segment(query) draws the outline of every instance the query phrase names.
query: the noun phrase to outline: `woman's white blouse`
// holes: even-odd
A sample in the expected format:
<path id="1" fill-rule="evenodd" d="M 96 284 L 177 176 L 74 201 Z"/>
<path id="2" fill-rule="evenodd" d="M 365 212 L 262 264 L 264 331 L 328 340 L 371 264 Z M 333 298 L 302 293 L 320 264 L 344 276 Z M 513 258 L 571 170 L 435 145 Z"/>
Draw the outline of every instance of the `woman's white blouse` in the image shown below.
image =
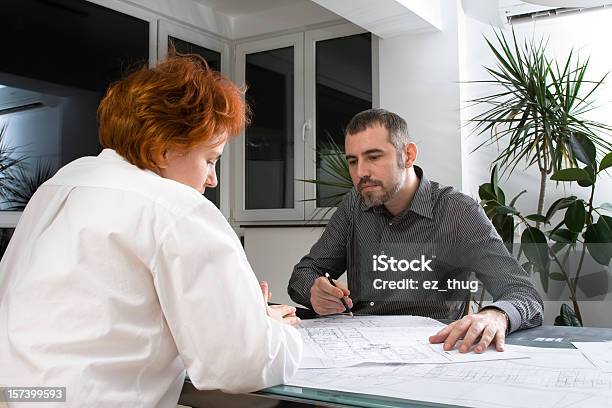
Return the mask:
<path id="1" fill-rule="evenodd" d="M 64 167 L 38 190 L 27 206 L 0 265 L 0 386 L 66 386 L 67 407 L 168 407 L 176 405 L 186 372 L 197 389 L 219 389 L 229 392 L 247 392 L 285 382 L 297 370 L 303 345 L 297 331 L 268 317 L 259 285 L 236 235 L 217 208 L 194 189 L 131 165 L 114 151 L 106 148 L 99 156 L 81 158 Z"/>

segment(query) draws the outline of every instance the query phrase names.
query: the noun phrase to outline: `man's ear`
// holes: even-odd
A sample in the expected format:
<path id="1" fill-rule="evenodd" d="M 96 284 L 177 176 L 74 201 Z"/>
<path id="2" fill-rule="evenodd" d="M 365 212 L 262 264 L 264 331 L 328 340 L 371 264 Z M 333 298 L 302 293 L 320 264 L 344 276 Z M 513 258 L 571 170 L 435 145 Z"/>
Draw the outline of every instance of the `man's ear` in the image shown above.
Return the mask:
<path id="1" fill-rule="evenodd" d="M 418 153 L 418 149 L 415 143 L 411 142 L 410 142 L 405 145 L 404 152 L 405 164 L 406 168 L 408 168 L 412 166 L 416 160 Z"/>

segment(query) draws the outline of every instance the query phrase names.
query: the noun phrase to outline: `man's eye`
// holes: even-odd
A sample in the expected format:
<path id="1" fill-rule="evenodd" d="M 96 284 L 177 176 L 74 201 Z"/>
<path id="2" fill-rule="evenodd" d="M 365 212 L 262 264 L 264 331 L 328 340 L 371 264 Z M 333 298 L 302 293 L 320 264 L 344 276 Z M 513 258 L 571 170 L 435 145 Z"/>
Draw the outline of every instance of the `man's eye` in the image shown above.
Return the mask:
<path id="1" fill-rule="evenodd" d="M 349 160 L 348 162 L 349 166 L 354 166 L 356 163 L 356 161 L 354 160 Z"/>
<path id="2" fill-rule="evenodd" d="M 377 156 L 369 156 L 369 160 L 372 161 L 378 160 L 380 157 L 380 155 L 375 155 Z"/>

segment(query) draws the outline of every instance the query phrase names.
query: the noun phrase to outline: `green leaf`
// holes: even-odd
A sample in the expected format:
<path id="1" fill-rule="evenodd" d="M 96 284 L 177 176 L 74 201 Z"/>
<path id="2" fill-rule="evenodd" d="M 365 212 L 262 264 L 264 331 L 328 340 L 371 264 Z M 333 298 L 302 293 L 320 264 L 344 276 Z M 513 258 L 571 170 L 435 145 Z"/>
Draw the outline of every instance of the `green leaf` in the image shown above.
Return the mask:
<path id="1" fill-rule="evenodd" d="M 583 230 L 585 223 L 586 216 L 586 212 L 584 206 L 584 202 L 581 200 L 575 200 L 567 209 L 565 215 L 564 221 L 569 230 L 575 233 L 579 233 Z"/>
<path id="2" fill-rule="evenodd" d="M 493 217 L 492 222 L 498 233 L 502 239 L 506 244 L 512 244 L 514 241 L 514 221 L 512 217 L 508 215 L 502 214 L 498 214 Z"/>
<path id="3" fill-rule="evenodd" d="M 542 215 L 536 214 L 531 214 L 525 217 L 525 218 L 531 221 L 543 223 L 544 222 L 546 222 L 546 217 Z"/>
<path id="4" fill-rule="evenodd" d="M 547 223 L 549 222 L 557 211 L 568 207 L 576 200 L 576 196 L 567 197 L 561 198 L 555 201 L 550 207 L 546 214 L 545 218 Z"/>
<path id="5" fill-rule="evenodd" d="M 600 167 L 599 170 L 600 172 L 612 166 L 612 152 L 609 152 L 611 153 L 606 154 L 600 163 Z"/>
<path id="6" fill-rule="evenodd" d="M 590 178 L 588 172 L 582 169 L 578 168 L 570 168 L 564 169 L 558 171 L 551 176 L 551 180 L 558 181 L 570 181 L 589 180 Z"/>
<path id="7" fill-rule="evenodd" d="M 548 250 L 546 237 L 542 231 L 535 227 L 529 227 L 521 234 L 521 243 L 527 259 L 540 271 L 541 282 L 545 292 L 548 290 L 548 274 L 550 263 L 550 259 L 548 255 Z"/>
<path id="8" fill-rule="evenodd" d="M 570 145 L 574 154 L 577 159 L 583 163 L 588 166 L 593 166 L 595 162 L 596 154 L 596 149 L 594 144 L 586 134 L 582 133 L 571 133 L 570 136 Z"/>
<path id="9" fill-rule="evenodd" d="M 565 278 L 563 274 L 557 272 L 553 272 L 549 274 L 549 278 L 552 280 L 561 281 L 565 281 Z"/>
<path id="10" fill-rule="evenodd" d="M 550 239 L 556 242 L 563 243 L 575 243 L 579 234 L 564 228 L 561 228 L 556 230 L 550 234 Z"/>
<path id="11" fill-rule="evenodd" d="M 502 205 L 495 208 L 495 212 L 498 214 L 518 214 L 518 210 L 512 207 Z"/>
<path id="12" fill-rule="evenodd" d="M 499 166 L 495 165 L 492 170 L 491 173 L 491 177 L 490 182 L 491 188 L 497 199 L 499 197 L 498 174 L 498 167 Z M 500 202 L 502 204 L 506 204 L 504 203 Z"/>
<path id="13" fill-rule="evenodd" d="M 560 315 L 555 318 L 554 325 L 559 326 L 568 326 L 581 327 L 582 325 L 577 318 L 572 308 L 567 305 L 568 304 L 563 304 L 560 309 Z"/>
<path id="14" fill-rule="evenodd" d="M 494 193 L 490 183 L 485 183 L 479 186 L 479 197 L 483 200 L 492 200 L 496 201 L 497 197 L 495 193 Z"/>
<path id="15" fill-rule="evenodd" d="M 518 198 L 523 194 L 527 192 L 527 190 L 523 190 L 512 199 L 509 205 L 510 207 L 514 207 L 515 204 Z"/>
<path id="16" fill-rule="evenodd" d="M 588 225 L 585 232 L 585 243 L 589 252 L 595 261 L 604 266 L 608 266 L 612 257 L 612 218 L 602 215 L 596 224 Z"/>
<path id="17" fill-rule="evenodd" d="M 557 254 L 564 248 L 568 245 L 568 243 L 562 242 L 556 242 L 551 246 L 551 250 L 556 254 Z"/>

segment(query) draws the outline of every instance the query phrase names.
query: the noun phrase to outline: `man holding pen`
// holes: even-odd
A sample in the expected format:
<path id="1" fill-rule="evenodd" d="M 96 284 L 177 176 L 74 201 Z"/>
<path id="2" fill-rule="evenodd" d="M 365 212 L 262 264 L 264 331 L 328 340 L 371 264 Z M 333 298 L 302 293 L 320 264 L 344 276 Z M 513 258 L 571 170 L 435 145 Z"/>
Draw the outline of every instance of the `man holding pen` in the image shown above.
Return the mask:
<path id="1" fill-rule="evenodd" d="M 530 281 L 527 274 L 509 253 L 480 206 L 476 201 L 452 188 L 427 180 L 422 169 L 414 165 L 417 157 L 417 146 L 409 139 L 406 122 L 396 114 L 382 109 L 373 109 L 357 114 L 346 127 L 345 151 L 354 188 L 345 197 L 332 217 L 321 237 L 311 250 L 295 267 L 288 286 L 288 293 L 294 301 L 312 309 L 321 316 L 345 311 L 344 303 L 356 314 L 409 314 L 456 320 L 430 339 L 434 344 L 443 342 L 446 350 L 452 349 L 459 338 L 465 338 L 459 350 L 481 352 L 493 343 L 498 351 L 503 351 L 505 336 L 510 332 L 540 325 L 542 321 L 543 303 Z M 465 298 L 468 293 L 467 279 L 473 272 L 495 300 L 479 313 L 461 318 Z M 338 281 L 332 286 L 325 274 L 337 280 L 346 270 L 348 286 Z"/>

